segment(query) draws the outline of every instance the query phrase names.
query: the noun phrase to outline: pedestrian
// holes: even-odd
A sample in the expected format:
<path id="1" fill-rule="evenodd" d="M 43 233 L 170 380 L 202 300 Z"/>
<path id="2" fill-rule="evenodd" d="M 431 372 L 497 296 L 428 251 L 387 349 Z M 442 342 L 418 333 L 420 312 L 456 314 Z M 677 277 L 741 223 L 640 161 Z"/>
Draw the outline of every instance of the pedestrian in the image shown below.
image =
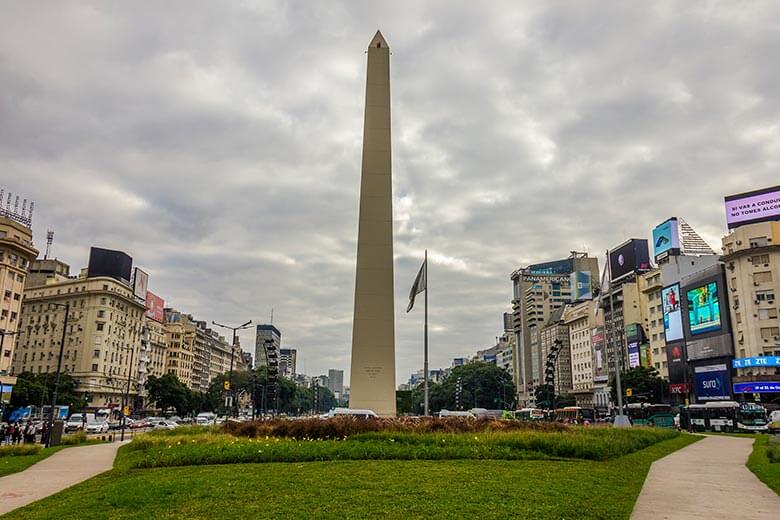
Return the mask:
<path id="1" fill-rule="evenodd" d="M 19 444 L 21 441 L 22 433 L 21 426 L 19 422 L 16 422 L 14 425 L 12 435 L 13 444 Z"/>

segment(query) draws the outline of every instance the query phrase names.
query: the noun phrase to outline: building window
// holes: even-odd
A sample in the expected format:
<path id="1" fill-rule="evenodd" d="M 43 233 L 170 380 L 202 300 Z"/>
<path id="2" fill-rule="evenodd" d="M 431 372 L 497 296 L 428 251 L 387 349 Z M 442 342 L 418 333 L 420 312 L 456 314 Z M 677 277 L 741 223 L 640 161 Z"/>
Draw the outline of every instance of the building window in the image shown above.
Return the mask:
<path id="1" fill-rule="evenodd" d="M 779 312 L 774 307 L 770 309 L 759 309 L 758 314 L 759 319 L 762 320 L 777 318 Z"/>
<path id="2" fill-rule="evenodd" d="M 96 326 L 96 330 L 99 331 L 103 331 L 104 329 L 104 323 L 97 323 Z"/>
<path id="3" fill-rule="evenodd" d="M 761 255 L 753 255 L 752 260 L 753 266 L 768 265 L 770 260 L 768 254 L 763 254 Z"/>
<path id="4" fill-rule="evenodd" d="M 98 313 L 98 318 L 104 318 L 105 316 L 105 311 L 103 310 L 99 310 Z"/>
<path id="5" fill-rule="evenodd" d="M 764 290 L 756 291 L 756 300 L 761 301 L 773 301 L 775 297 L 774 296 L 774 290 L 770 289 L 768 290 Z"/>
<path id="6" fill-rule="evenodd" d="M 95 349 L 93 353 L 93 358 L 99 358 L 100 356 L 100 351 L 99 349 Z"/>
<path id="7" fill-rule="evenodd" d="M 769 245 L 767 237 L 754 237 L 756 238 L 751 238 L 749 239 L 750 247 L 753 248 L 761 247 L 765 247 Z"/>
<path id="8" fill-rule="evenodd" d="M 768 340 L 780 337 L 780 328 L 776 327 L 766 327 L 760 329 L 762 339 Z"/>
<path id="9" fill-rule="evenodd" d="M 753 274 L 754 283 L 758 284 L 763 283 L 772 282 L 772 275 L 771 271 L 765 271 L 763 272 L 757 272 Z"/>
<path id="10" fill-rule="evenodd" d="M 93 372 L 97 372 L 98 370 L 98 364 L 92 364 L 92 370 Z"/>

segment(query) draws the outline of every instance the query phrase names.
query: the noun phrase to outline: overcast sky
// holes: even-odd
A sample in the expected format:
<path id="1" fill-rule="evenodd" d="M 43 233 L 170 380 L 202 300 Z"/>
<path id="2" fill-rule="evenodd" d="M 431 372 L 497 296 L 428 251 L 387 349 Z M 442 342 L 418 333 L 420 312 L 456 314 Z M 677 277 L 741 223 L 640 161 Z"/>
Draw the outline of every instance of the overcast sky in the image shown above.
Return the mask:
<path id="1" fill-rule="evenodd" d="M 422 366 L 422 308 L 405 315 L 406 297 L 426 247 L 430 250 L 431 367 L 449 366 L 451 359 L 493 345 L 511 298 L 510 272 L 524 264 L 564 257 L 574 248 L 596 255 L 630 237 L 648 237 L 653 226 L 672 215 L 683 217 L 718 251 L 725 226 L 723 195 L 778 184 L 780 153 L 779 67 L 780 7 L 776 2 L 329 2 L 4 2 L 0 26 L 0 187 L 35 201 L 34 242 L 43 251 L 47 227 L 56 231 L 53 253 L 77 270 L 86 265 L 89 245 L 123 249 L 150 274 L 150 287 L 171 306 L 205 320 L 267 322 L 272 308 L 285 346 L 299 349 L 299 370 L 313 376 L 334 367 L 349 370 L 366 57 L 364 52 L 376 29 L 381 29 L 392 50 L 391 69 L 396 277 L 397 382 Z M 244 349 L 254 351 L 254 331 L 240 335 Z"/>

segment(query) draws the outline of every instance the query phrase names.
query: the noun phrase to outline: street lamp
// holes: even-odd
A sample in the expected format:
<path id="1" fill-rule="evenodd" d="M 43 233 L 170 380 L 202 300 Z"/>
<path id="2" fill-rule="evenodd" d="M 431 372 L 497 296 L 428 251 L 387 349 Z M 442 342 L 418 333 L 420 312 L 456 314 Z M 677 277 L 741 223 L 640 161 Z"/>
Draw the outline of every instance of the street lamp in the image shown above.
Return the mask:
<path id="1" fill-rule="evenodd" d="M 61 372 L 61 368 L 65 339 L 68 323 L 70 307 L 69 303 L 62 304 L 53 302 L 49 304 L 51 305 L 65 308 L 65 315 L 59 350 L 56 374 L 54 391 L 52 395 L 51 404 L 49 413 L 46 443 L 46 448 L 50 447 L 54 418 L 54 411 L 56 404 L 57 396 L 59 388 Z"/>
<path id="2" fill-rule="evenodd" d="M 227 329 L 232 330 L 233 334 L 231 349 L 230 367 L 229 374 L 229 391 L 231 398 L 231 415 L 237 408 L 237 403 L 235 403 L 235 393 L 233 389 L 233 374 L 234 358 L 237 336 L 237 331 L 248 328 L 252 324 L 252 320 L 250 320 L 239 326 L 234 327 L 222 324 L 212 321 L 213 325 Z M 232 416 L 238 415 L 236 414 Z"/>

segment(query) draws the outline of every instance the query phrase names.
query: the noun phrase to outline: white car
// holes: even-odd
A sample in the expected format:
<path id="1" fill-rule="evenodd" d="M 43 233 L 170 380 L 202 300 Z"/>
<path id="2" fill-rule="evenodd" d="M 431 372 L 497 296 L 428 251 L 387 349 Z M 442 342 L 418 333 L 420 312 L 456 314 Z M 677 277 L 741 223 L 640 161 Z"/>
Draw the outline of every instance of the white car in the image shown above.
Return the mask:
<path id="1" fill-rule="evenodd" d="M 179 425 L 173 421 L 167 420 L 160 420 L 153 423 L 152 427 L 156 430 L 167 429 L 176 429 Z"/>
<path id="2" fill-rule="evenodd" d="M 109 426 L 108 421 L 102 420 L 104 421 L 98 421 L 88 422 L 86 426 L 86 433 L 91 433 L 95 434 L 106 433 L 109 431 Z"/>
<path id="3" fill-rule="evenodd" d="M 79 413 L 73 413 L 66 423 L 65 427 L 67 432 L 81 430 L 84 426 L 84 416 Z"/>

